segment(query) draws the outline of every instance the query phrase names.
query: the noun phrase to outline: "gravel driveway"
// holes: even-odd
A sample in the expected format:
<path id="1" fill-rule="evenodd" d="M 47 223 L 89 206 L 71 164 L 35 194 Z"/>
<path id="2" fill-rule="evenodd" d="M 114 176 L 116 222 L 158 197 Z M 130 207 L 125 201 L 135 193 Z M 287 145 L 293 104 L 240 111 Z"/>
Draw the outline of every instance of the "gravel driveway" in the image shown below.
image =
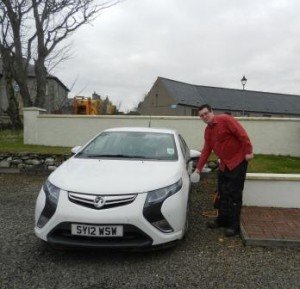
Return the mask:
<path id="1" fill-rule="evenodd" d="M 28 175 L 0 174 L 0 289 L 46 288 L 61 289 L 128 288 L 227 288 L 290 288 L 300 289 L 300 248 L 279 248 L 245 247 L 239 237 L 223 239 L 222 231 L 209 230 L 205 228 L 206 217 L 201 216 L 202 209 L 211 209 L 209 192 L 214 189 L 214 178 L 206 178 L 201 181 L 201 188 L 195 186 L 192 195 L 192 210 L 189 235 L 184 242 L 174 248 L 163 251 L 146 252 L 142 253 L 132 252 L 100 251 L 67 251 L 55 250 L 44 245 L 36 238 L 33 232 L 33 221 L 35 200 L 39 189 L 46 177 Z"/>

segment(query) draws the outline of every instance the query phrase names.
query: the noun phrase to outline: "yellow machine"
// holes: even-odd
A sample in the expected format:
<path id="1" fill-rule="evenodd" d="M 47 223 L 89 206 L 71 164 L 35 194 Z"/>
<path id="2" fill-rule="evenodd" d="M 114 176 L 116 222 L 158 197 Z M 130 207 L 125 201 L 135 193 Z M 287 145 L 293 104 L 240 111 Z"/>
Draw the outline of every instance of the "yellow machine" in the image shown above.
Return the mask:
<path id="1" fill-rule="evenodd" d="M 92 99 L 89 97 L 84 97 L 78 96 L 73 98 L 73 113 L 75 114 L 94 115 L 100 115 L 101 101 L 100 99 Z"/>

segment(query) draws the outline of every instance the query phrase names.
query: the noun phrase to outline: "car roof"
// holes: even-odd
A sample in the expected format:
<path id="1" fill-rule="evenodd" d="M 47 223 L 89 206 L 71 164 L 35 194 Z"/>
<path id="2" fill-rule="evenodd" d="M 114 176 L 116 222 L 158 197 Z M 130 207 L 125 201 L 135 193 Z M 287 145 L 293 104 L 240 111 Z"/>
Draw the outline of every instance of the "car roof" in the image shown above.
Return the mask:
<path id="1" fill-rule="evenodd" d="M 140 127 L 114 127 L 116 128 L 111 128 L 104 130 L 107 131 L 120 131 L 137 132 L 145 132 L 162 133 L 177 134 L 177 131 L 173 129 L 168 128 L 164 128 Z"/>

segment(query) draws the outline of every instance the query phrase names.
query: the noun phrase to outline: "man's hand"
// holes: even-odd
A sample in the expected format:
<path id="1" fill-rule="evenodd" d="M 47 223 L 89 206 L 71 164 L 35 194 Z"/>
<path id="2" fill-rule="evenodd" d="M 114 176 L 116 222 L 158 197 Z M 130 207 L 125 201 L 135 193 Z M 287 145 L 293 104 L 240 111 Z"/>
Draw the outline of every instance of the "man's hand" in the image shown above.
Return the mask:
<path id="1" fill-rule="evenodd" d="M 254 158 L 254 154 L 252 153 L 250 154 L 246 154 L 245 156 L 245 160 L 248 161 Z"/>

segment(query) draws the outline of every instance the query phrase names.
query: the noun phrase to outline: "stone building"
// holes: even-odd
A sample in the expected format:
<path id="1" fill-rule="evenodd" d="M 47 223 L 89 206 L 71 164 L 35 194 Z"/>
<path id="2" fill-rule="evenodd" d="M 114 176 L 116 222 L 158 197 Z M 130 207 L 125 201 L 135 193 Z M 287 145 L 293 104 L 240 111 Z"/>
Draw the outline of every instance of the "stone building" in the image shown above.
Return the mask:
<path id="1" fill-rule="evenodd" d="M 46 89 L 46 96 L 45 103 L 43 108 L 47 110 L 48 113 L 60 112 L 68 102 L 68 94 L 69 90 L 61 81 L 61 80 L 54 76 L 49 74 L 47 77 L 48 82 Z M 8 101 L 6 92 L 4 76 L 3 75 L 3 67 L 2 60 L 0 57 L 0 116 L 4 115 L 3 110 L 6 110 L 8 105 Z M 35 73 L 33 65 L 29 65 L 28 70 L 28 86 L 31 97 L 33 102 L 34 102 L 36 94 L 36 80 Z M 19 100 L 20 108 L 20 112 L 22 115 L 22 107 L 23 107 L 21 98 L 16 88 L 17 98 Z"/>
<path id="2" fill-rule="evenodd" d="M 273 93 L 245 90 L 234 89 L 196 85 L 186 83 L 161 77 L 158 77 L 151 89 L 144 99 L 139 105 L 137 110 L 140 115 L 148 115 L 197 116 L 198 112 L 197 108 L 201 105 L 207 103 L 211 105 L 216 113 L 227 113 L 236 116 L 252 116 L 285 117 L 300 117 L 300 95 L 296 95 Z"/>

